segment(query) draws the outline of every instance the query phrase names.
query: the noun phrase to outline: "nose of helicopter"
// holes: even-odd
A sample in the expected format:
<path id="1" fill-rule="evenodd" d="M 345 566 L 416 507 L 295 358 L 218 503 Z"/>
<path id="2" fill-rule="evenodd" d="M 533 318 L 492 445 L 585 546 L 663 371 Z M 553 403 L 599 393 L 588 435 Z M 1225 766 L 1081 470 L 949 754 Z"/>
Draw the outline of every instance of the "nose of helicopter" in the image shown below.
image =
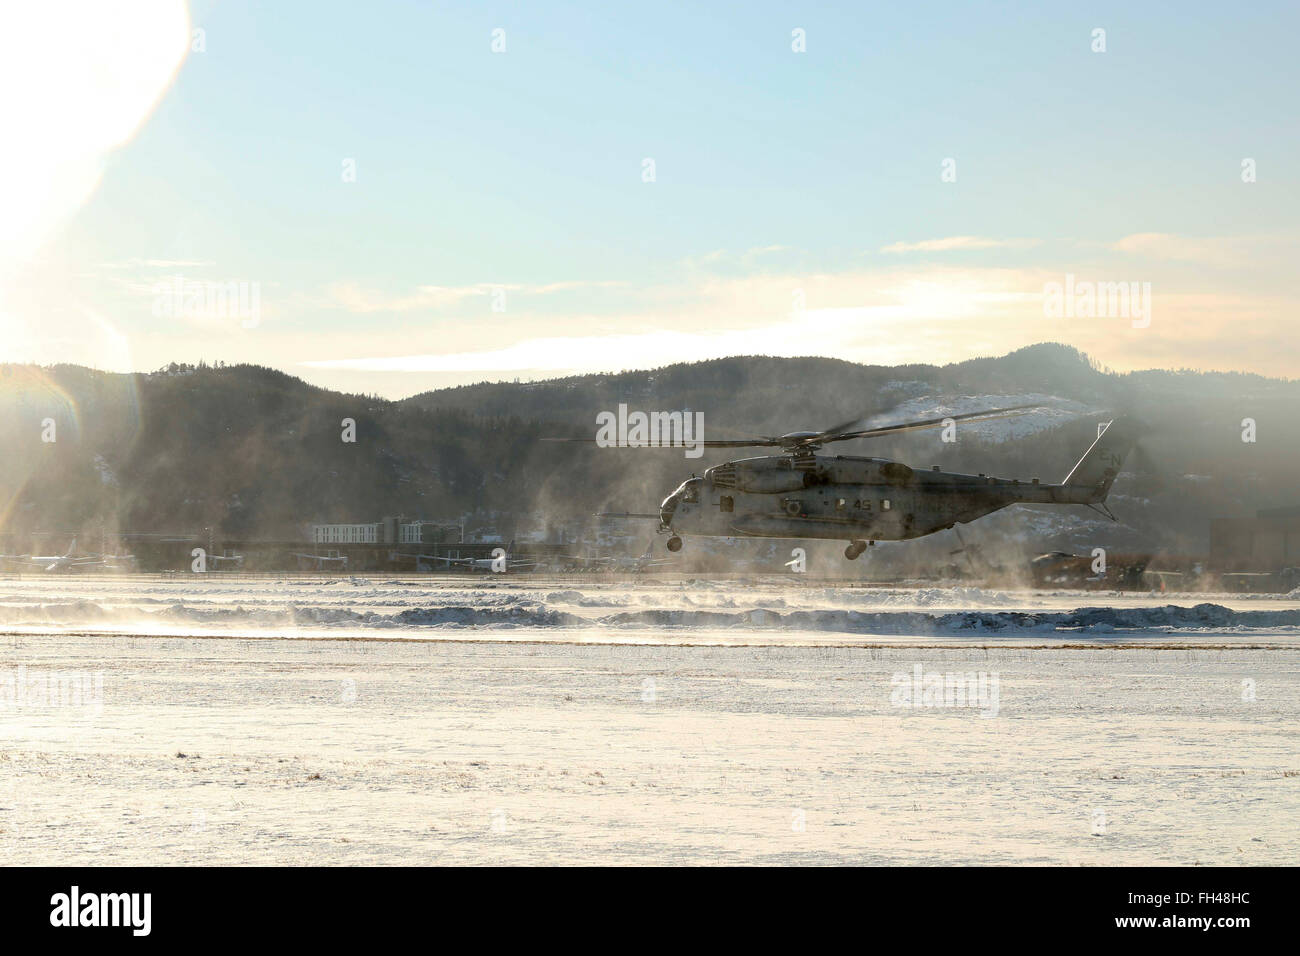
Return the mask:
<path id="1" fill-rule="evenodd" d="M 674 492 L 664 499 L 661 504 L 660 511 L 661 527 L 667 528 L 670 527 L 679 502 L 679 492 Z"/>

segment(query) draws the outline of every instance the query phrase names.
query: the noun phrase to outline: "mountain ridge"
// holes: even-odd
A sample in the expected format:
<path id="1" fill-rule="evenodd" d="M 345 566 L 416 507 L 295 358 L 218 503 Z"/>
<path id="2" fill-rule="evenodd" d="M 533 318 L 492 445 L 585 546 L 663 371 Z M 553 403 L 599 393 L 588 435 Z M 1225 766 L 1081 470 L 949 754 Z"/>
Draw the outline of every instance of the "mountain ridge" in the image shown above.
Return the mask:
<path id="1" fill-rule="evenodd" d="M 623 403 L 646 411 L 690 408 L 704 413 L 707 433 L 725 437 L 814 429 L 906 403 L 909 410 L 949 407 L 956 400 L 1016 404 L 1021 396 L 1047 395 L 1062 408 L 1090 409 L 1076 420 L 1060 414 L 1031 434 L 967 429 L 955 445 L 941 446 L 929 433 L 836 446 L 833 452 L 878 456 L 975 472 L 1057 480 L 1086 448 L 1102 413 L 1129 412 L 1151 425 L 1152 477 L 1174 490 L 1162 500 L 1142 495 L 1141 475 L 1115 485 L 1125 524 L 1154 547 L 1203 547 L 1209 517 L 1295 503 L 1291 478 L 1300 462 L 1300 428 L 1292 419 L 1300 394 L 1296 380 L 1182 370 L 1112 373 L 1071 347 L 1046 342 L 1001 356 L 944 365 L 866 365 L 833 358 L 741 356 L 641 370 L 569 376 L 537 382 L 486 382 L 425 392 L 398 400 L 342 393 L 312 385 L 286 372 L 252 365 L 172 365 L 152 373 L 109 373 L 76 366 L 0 366 L 0 431 L 12 452 L 0 468 L 4 531 L 19 537 L 39 531 L 201 532 L 240 538 L 299 539 L 310 521 L 373 521 L 386 514 L 486 525 L 536 526 L 574 523 L 598 510 L 649 510 L 688 473 L 749 450 L 687 461 L 674 451 L 554 445 L 538 439 L 594 433 L 595 415 Z M 1242 443 L 1242 421 L 1251 417 L 1259 424 L 1259 442 Z M 344 441 L 345 418 L 355 422 L 355 442 Z M 42 441 L 46 422 L 54 422 L 55 441 Z"/>

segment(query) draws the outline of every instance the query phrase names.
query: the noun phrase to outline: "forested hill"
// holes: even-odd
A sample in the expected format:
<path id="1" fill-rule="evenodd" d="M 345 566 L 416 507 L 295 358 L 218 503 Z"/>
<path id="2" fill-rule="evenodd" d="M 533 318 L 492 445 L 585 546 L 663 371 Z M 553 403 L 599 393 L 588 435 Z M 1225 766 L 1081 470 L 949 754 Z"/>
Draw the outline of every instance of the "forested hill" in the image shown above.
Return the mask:
<path id="1" fill-rule="evenodd" d="M 1059 481 L 1095 435 L 1095 422 L 1110 410 L 1135 414 L 1150 426 L 1145 462 L 1116 489 L 1124 521 L 1173 546 L 1202 541 L 1209 518 L 1298 503 L 1294 482 L 1300 463 L 1300 383 L 1248 375 L 1167 371 L 1109 374 L 1072 348 L 1041 344 L 1005 356 L 947 365 L 870 366 L 823 358 L 737 357 L 643 371 L 577 376 L 536 383 L 488 383 L 427 392 L 398 402 L 343 394 L 312 386 L 279 371 L 255 366 L 174 366 L 149 374 L 120 375 L 71 366 L 0 366 L 0 429 L 9 451 L 0 470 L 7 531 L 116 529 L 192 533 L 212 526 L 220 536 L 295 539 L 310 521 L 373 521 L 384 515 L 538 525 L 538 513 L 557 524 L 600 510 L 651 510 L 682 478 L 722 458 L 685 459 L 679 450 L 611 449 L 540 442 L 542 435 L 594 436 L 596 415 L 622 404 L 644 411 L 691 409 L 703 413 L 707 437 L 726 438 L 820 428 L 893 407 L 908 418 L 990 404 L 1042 402 L 1052 410 L 1008 424 L 963 429 L 956 444 L 942 444 L 930 433 L 834 445 L 834 453 L 890 456 L 921 465 Z M 1257 442 L 1243 443 L 1241 422 L 1248 417 L 1256 422 Z M 343 419 L 355 419 L 355 442 L 343 442 Z"/>

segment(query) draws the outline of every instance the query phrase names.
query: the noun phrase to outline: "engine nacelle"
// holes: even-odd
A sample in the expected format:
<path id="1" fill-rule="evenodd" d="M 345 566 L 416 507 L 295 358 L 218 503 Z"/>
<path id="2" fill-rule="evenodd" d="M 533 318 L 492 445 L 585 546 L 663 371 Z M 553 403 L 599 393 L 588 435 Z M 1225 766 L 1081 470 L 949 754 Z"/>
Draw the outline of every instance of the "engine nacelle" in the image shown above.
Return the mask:
<path id="1" fill-rule="evenodd" d="M 885 484 L 902 488 L 914 482 L 914 471 L 905 464 L 889 460 L 843 456 L 800 459 L 789 457 L 768 456 L 727 462 L 706 469 L 705 477 L 714 487 L 756 494 L 784 494 L 827 483 L 844 484 Z"/>
<path id="2" fill-rule="evenodd" d="M 801 490 L 809 485 L 807 476 L 812 474 L 796 467 L 791 458 L 762 457 L 728 462 L 706 469 L 705 478 L 715 487 L 757 494 L 778 494 Z"/>

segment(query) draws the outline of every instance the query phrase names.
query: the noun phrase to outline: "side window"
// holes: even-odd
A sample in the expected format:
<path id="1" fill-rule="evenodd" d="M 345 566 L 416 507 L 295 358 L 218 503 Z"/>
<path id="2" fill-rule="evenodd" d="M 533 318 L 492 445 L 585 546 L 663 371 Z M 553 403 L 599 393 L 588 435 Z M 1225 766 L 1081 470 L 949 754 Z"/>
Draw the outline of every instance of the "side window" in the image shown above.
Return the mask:
<path id="1" fill-rule="evenodd" d="M 719 502 L 720 511 L 725 512 L 734 512 L 734 499 L 730 496 L 724 496 L 726 495 L 720 497 Z"/>

